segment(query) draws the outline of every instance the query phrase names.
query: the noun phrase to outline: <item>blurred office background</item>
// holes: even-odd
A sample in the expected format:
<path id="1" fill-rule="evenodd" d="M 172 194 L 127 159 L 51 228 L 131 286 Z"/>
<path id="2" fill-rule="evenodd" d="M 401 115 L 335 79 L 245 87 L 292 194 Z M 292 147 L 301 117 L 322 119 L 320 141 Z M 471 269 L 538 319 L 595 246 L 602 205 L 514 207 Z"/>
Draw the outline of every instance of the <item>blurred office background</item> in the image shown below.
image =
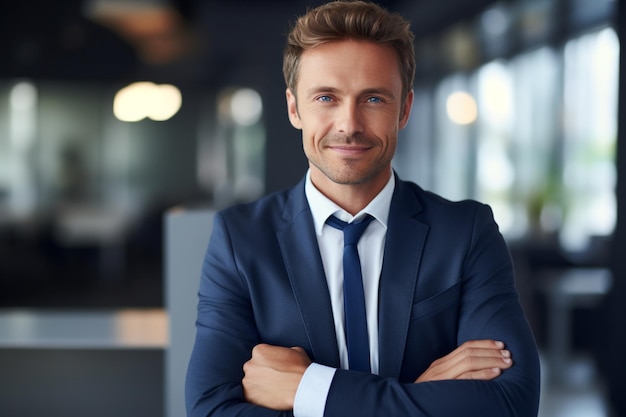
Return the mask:
<path id="1" fill-rule="evenodd" d="M 214 210 L 236 202 L 250 200 L 297 182 L 307 169 L 298 133 L 287 122 L 281 66 L 282 45 L 291 20 L 319 1 L 241 0 L 78 0 L 54 1 L 9 2 L 0 9 L 0 338 L 0 415 L 9 417 L 42 415 L 139 416 L 183 416 L 168 409 L 165 361 L 175 335 L 168 297 L 166 217 L 181 213 Z M 619 35 L 625 24 L 624 8 L 615 0 L 391 0 L 379 2 L 411 20 L 416 37 L 417 69 L 414 107 L 409 126 L 403 131 L 394 165 L 399 174 L 451 199 L 475 198 L 490 204 L 515 260 L 519 292 L 541 351 L 543 370 L 541 417 L 613 417 L 626 415 L 622 373 L 626 370 L 626 333 L 620 319 L 626 315 L 626 156 L 619 122 L 623 117 Z M 200 276 L 192 275 L 184 278 L 193 288 Z"/>

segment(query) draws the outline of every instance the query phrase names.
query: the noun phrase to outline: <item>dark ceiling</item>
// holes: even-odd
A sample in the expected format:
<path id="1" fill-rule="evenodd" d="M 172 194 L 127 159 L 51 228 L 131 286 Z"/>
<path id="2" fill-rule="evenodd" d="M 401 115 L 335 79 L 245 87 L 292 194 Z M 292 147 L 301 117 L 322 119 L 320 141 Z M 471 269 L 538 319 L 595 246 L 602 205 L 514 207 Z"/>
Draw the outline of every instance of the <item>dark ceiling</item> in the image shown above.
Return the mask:
<path id="1" fill-rule="evenodd" d="M 0 15 L 0 78 L 26 77 L 36 79 L 67 79 L 99 82 L 153 77 L 164 80 L 205 84 L 218 83 L 234 77 L 255 74 L 262 76 L 268 60 L 280 61 L 282 43 L 290 22 L 309 7 L 324 2 L 320 0 L 171 0 L 169 17 L 175 16 L 168 35 L 147 41 L 145 36 L 140 38 L 128 26 L 126 21 L 103 19 L 88 11 L 90 3 L 80 0 L 68 0 L 61 2 L 38 0 L 34 1 L 14 1 L 2 7 Z M 378 3 L 409 18 L 417 37 L 429 36 L 460 20 L 475 15 L 494 0 L 385 0 Z M 147 2 L 147 0 L 125 0 L 126 3 Z M 107 4 L 107 0 L 98 0 L 91 3 Z"/>

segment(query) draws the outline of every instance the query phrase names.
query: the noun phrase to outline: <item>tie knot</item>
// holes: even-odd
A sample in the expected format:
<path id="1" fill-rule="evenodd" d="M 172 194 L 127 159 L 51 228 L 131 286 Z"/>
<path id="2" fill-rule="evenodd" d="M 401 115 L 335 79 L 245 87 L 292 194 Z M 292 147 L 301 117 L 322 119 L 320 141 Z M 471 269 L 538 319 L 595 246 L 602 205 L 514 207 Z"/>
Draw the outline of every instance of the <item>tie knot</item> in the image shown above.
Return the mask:
<path id="1" fill-rule="evenodd" d="M 344 235 L 344 246 L 352 245 L 356 245 L 358 241 L 370 223 L 374 219 L 371 215 L 367 215 L 361 220 L 356 222 L 348 223 L 341 220 L 334 216 L 330 216 L 325 223 L 335 228 L 343 231 Z"/>

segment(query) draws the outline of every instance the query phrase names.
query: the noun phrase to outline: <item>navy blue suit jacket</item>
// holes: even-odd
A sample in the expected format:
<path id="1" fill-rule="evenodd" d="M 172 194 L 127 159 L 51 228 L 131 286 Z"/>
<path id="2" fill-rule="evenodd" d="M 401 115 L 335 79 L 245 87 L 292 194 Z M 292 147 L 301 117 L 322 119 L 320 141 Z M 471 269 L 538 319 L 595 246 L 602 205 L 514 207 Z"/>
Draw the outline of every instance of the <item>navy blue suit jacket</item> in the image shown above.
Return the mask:
<path id="1" fill-rule="evenodd" d="M 379 376 L 338 369 L 334 377 L 327 400 L 325 417 L 463 416 L 536 416 L 539 396 L 539 362 L 535 344 L 516 293 L 510 255 L 488 206 L 472 201 L 450 202 L 398 178 L 391 203 L 379 292 Z M 200 282 L 196 339 L 187 374 L 186 399 L 188 416 L 291 416 L 292 412 L 279 412 L 245 403 L 241 384 L 243 363 L 249 359 L 254 345 L 264 343 L 288 347 L 302 346 L 314 362 L 338 368 L 339 358 L 329 294 L 302 180 L 295 188 L 270 195 L 254 203 L 232 207 L 216 214 Z M 454 380 L 413 384 L 414 380 L 435 360 L 446 355 L 464 342 L 473 339 L 500 339 L 512 353 L 514 365 L 493 381 Z"/>

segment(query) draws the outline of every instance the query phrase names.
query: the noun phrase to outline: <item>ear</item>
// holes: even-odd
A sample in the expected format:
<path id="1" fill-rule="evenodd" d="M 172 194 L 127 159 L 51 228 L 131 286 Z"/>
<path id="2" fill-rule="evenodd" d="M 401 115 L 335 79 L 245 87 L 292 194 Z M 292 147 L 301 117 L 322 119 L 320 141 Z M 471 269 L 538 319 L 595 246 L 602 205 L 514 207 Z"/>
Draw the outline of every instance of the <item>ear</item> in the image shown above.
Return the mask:
<path id="1" fill-rule="evenodd" d="M 289 118 L 290 122 L 294 128 L 298 129 L 302 129 L 302 123 L 300 117 L 298 113 L 296 98 L 289 88 L 286 91 L 286 97 L 288 113 Z"/>
<path id="2" fill-rule="evenodd" d="M 413 90 L 410 90 L 407 95 L 401 111 L 399 122 L 399 129 L 403 129 L 407 125 L 411 111 L 413 103 L 414 98 L 414 94 Z"/>

